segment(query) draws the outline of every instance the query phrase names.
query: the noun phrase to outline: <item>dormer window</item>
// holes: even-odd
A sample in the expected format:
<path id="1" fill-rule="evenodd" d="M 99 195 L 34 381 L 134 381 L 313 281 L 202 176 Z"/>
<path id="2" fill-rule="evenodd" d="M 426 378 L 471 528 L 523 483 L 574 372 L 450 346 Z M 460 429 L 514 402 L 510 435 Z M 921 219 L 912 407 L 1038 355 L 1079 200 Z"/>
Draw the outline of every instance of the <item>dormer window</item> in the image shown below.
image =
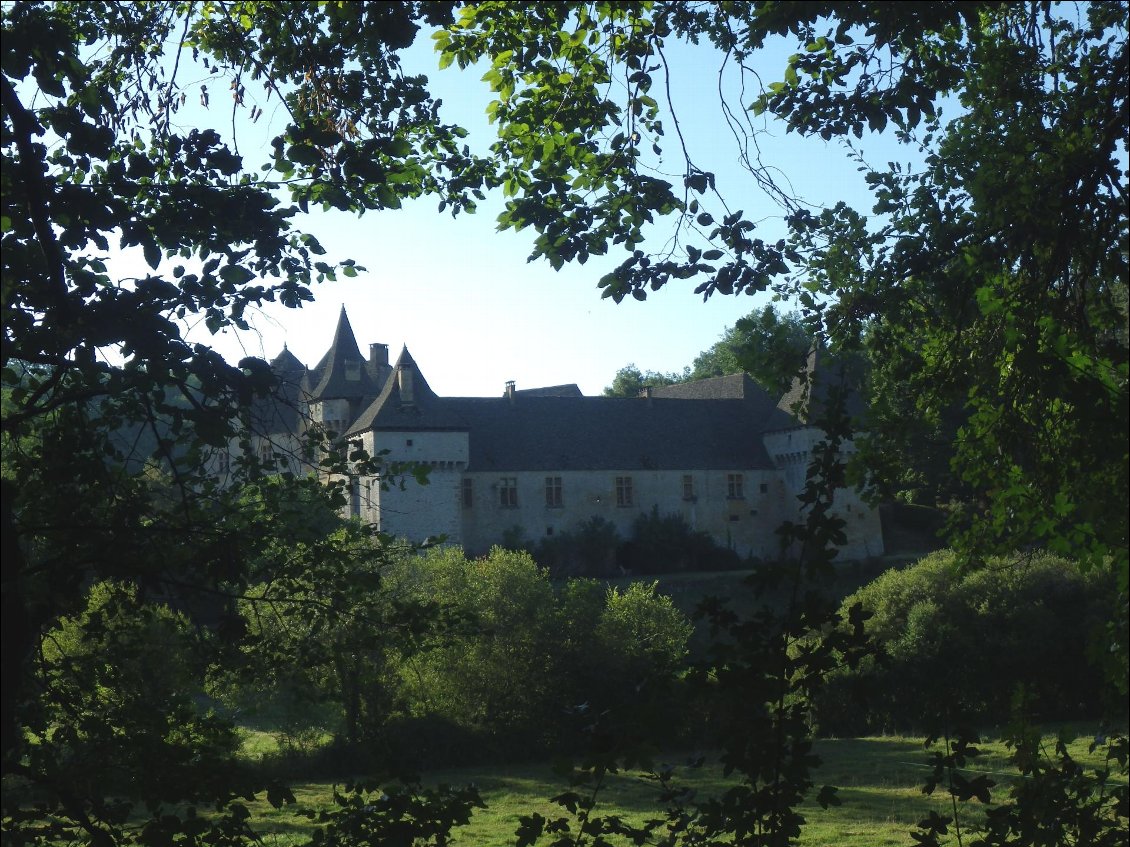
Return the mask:
<path id="1" fill-rule="evenodd" d="M 361 377 L 361 364 L 359 360 L 353 359 L 344 359 L 344 375 L 346 380 L 352 382 L 360 381 Z"/>

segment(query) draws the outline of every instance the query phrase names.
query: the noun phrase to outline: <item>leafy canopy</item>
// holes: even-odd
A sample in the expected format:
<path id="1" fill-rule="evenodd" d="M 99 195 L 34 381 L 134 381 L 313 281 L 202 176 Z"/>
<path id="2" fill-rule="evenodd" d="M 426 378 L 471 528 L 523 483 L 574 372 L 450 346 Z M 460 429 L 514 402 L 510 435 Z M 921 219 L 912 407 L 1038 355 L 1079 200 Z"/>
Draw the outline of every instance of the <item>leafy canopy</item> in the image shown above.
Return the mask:
<path id="1" fill-rule="evenodd" d="M 79 742 L 33 721 L 39 705 L 32 658 L 63 619 L 90 627 L 90 587 L 110 581 L 137 586 L 140 604 L 171 588 L 188 597 L 240 594 L 266 536 L 293 530 L 205 474 L 208 451 L 248 440 L 248 403 L 273 385 L 265 363 L 250 358 L 233 366 L 181 337 L 178 320 L 200 316 L 212 330 L 243 326 L 245 310 L 270 299 L 299 306 L 315 281 L 356 272 L 347 259 L 333 265 L 295 222 L 309 209 L 377 210 L 426 194 L 458 214 L 496 188 L 507 198 L 499 226 L 533 232 L 533 255 L 557 266 L 622 249 L 626 258 L 598 283 L 605 297 L 643 299 L 666 284 L 692 284 L 700 294 L 763 292 L 800 304 L 805 322 L 844 350 L 864 350 L 892 402 L 869 422 L 872 456 L 907 449 L 907 421 L 923 420 L 949 463 L 958 502 L 953 538 L 965 560 L 1038 544 L 1116 574 L 1120 615 L 1107 633 L 1125 691 L 1128 490 L 1126 137 L 1129 76 L 1124 4 L 649 3 L 194 3 L 14 3 L 3 6 L 0 248 L 3 406 L 3 765 L 47 794 L 68 839 L 157 841 L 165 829 L 127 834 L 85 774 L 60 767 Z M 787 237 L 767 241 L 758 230 L 764 212 L 725 202 L 725 186 L 696 162 L 666 101 L 667 45 L 678 39 L 709 42 L 751 82 L 750 115 L 770 116 L 792 131 L 843 140 L 888 131 L 923 154 L 921 170 L 866 167 L 878 220 L 843 205 L 813 211 L 783 192 L 744 144 L 744 163 L 787 224 Z M 739 701 L 774 702 L 760 725 L 790 751 L 789 782 L 760 768 L 774 753 L 754 746 L 730 761 L 750 776 L 750 798 L 772 785 L 775 807 L 741 819 L 744 833 L 784 844 L 800 826 L 792 809 L 809 786 L 804 713 L 787 692 L 810 691 L 822 671 L 790 664 L 789 677 L 729 677 Z M 423 78 L 404 73 L 397 54 L 431 25 L 442 64 L 486 63 L 497 139 L 483 157 L 471 154 L 462 129 L 445 124 Z M 837 532 L 827 512 L 838 471 L 829 452 L 805 497 L 813 519 L 805 532 L 811 555 Z M 271 101 L 286 114 L 266 161 L 244 161 L 237 133 Z M 797 48 L 764 87 L 749 70 L 768 40 L 779 36 Z M 218 109 L 230 92 L 234 137 L 228 142 L 206 120 L 192 126 L 185 104 Z M 107 261 L 111 242 L 140 253 L 150 269 L 141 278 L 121 278 Z M 246 839 L 245 811 L 233 812 L 210 838 Z M 649 167 L 666 145 L 680 153 L 678 175 L 669 179 Z M 143 775 L 176 765 L 160 746 L 134 765 Z M 643 249 L 660 221 L 673 229 L 661 248 Z M 236 467 L 242 481 L 265 470 L 247 456 Z M 40 732 L 34 767 L 25 740 L 29 729 Z M 756 141 L 742 122 L 729 122 L 740 143 Z M 196 62 L 209 74 L 208 84 L 189 81 Z M 128 645 L 131 626 L 106 635 Z M 946 101 L 959 104 L 955 118 L 942 118 Z M 79 680 L 81 662 L 59 666 Z M 331 450 L 327 467 L 348 470 Z M 939 419 L 956 406 L 952 429 Z"/>

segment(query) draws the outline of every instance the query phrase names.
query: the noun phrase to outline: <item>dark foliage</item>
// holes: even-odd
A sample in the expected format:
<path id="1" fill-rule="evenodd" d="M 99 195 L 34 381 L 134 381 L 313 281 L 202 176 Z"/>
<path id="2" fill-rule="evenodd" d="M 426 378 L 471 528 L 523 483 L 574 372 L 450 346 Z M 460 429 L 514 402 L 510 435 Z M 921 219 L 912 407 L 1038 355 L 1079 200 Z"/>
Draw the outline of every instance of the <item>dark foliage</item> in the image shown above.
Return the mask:
<path id="1" fill-rule="evenodd" d="M 681 515 L 660 515 L 656 507 L 651 512 L 642 514 L 635 520 L 631 539 L 619 546 L 617 559 L 622 568 L 633 574 L 656 574 L 691 571 L 715 571 L 736 569 L 748 565 L 734 551 L 716 544 L 708 532 L 693 530 Z"/>
<path id="2" fill-rule="evenodd" d="M 1098 573 L 1080 574 L 1076 564 L 1042 554 L 991 560 L 983 571 L 961 571 L 952 552 L 943 550 L 904 570 L 889 571 L 844 601 L 844 609 L 859 603 L 870 616 L 865 629 L 878 645 L 878 653 L 863 660 L 856 669 L 838 669 L 816 698 L 815 718 L 819 731 L 840 736 L 890 732 L 929 732 L 961 723 L 990 727 L 1008 724 L 1019 702 L 1032 722 L 1091 720 L 1104 714 L 1113 719 L 1126 719 L 1125 704 L 1111 699 L 1100 666 L 1090 659 L 1094 648 L 1101 640 L 1103 625 L 1110 618 L 1113 593 L 1110 577 Z"/>

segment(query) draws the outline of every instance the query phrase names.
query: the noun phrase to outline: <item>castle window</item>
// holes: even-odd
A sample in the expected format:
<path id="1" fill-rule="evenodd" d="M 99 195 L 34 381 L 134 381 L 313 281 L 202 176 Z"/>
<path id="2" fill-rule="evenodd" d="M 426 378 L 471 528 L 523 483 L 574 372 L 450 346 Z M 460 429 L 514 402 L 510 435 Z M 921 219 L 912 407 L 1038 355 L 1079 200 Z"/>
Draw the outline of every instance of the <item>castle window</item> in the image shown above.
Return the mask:
<path id="1" fill-rule="evenodd" d="M 682 498 L 685 500 L 689 500 L 694 499 L 694 484 L 693 475 L 689 474 L 685 474 L 682 478 Z"/>
<path id="2" fill-rule="evenodd" d="M 744 499 L 744 477 L 741 473 L 727 474 L 727 496 L 731 499 Z"/>
<path id="3" fill-rule="evenodd" d="M 547 507 L 563 507 L 562 486 L 562 481 L 561 477 L 545 477 L 545 495 Z"/>
<path id="4" fill-rule="evenodd" d="M 768 493 L 768 483 L 761 483 L 759 486 L 759 491 L 763 494 Z"/>
<path id="5" fill-rule="evenodd" d="M 516 508 L 518 505 L 517 482 L 516 478 L 502 478 L 499 485 L 500 505 L 505 508 Z"/>
<path id="6" fill-rule="evenodd" d="M 412 447 L 414 443 L 412 439 L 406 439 L 406 446 L 408 447 Z"/>
<path id="7" fill-rule="evenodd" d="M 631 476 L 624 476 L 622 477 L 616 477 L 616 494 L 617 506 L 622 507 L 628 507 L 633 505 L 633 484 Z"/>
<path id="8" fill-rule="evenodd" d="M 462 498 L 462 507 L 465 509 L 470 509 L 473 505 L 473 479 L 467 478 L 462 480 L 462 488 L 461 492 Z"/>

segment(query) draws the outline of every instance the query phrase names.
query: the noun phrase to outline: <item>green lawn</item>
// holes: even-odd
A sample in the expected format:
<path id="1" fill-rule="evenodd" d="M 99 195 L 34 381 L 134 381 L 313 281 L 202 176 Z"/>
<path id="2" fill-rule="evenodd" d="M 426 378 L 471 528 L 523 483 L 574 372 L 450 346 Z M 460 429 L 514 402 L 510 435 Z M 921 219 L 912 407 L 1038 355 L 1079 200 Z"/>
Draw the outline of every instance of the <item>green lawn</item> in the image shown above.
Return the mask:
<path id="1" fill-rule="evenodd" d="M 818 741 L 816 751 L 825 762 L 814 777 L 817 787 L 826 784 L 837 786 L 842 805 L 824 810 L 812 800 L 801 809 L 808 820 L 800 844 L 816 847 L 878 847 L 915 844 L 909 833 L 931 810 L 952 815 L 948 794 L 941 788 L 932 796 L 922 795 L 921 786 L 930 773 L 921 739 L 885 737 Z M 430 784 L 476 785 L 488 807 L 475 813 L 471 823 L 454 833 L 452 847 L 500 847 L 512 843 L 521 817 L 536 812 L 550 819 L 564 812 L 548 800 L 568 787 L 547 763 L 447 769 L 425 775 Z M 740 584 L 748 572 L 667 575 L 659 578 L 660 587 L 683 611 L 691 612 L 705 596 L 729 597 L 740 613 L 748 613 L 753 605 L 749 589 Z M 658 815 L 654 786 L 637 774 L 617 774 L 602 792 L 597 814 L 620 814 L 637 823 Z M 310 820 L 294 815 L 292 810 L 274 811 L 264 801 L 255 808 L 256 817 L 267 822 L 267 847 L 292 847 L 311 833 Z M 994 799 L 1005 800 L 1011 777 L 1004 745 L 989 743 L 980 746 L 987 754 L 971 766 L 975 771 L 990 772 L 996 783 Z M 703 798 L 723 793 L 729 785 L 716 765 L 681 775 L 680 779 Z M 881 565 L 846 565 L 838 570 L 830 590 L 843 597 L 874 578 Z M 307 781 L 294 786 L 300 805 L 314 809 L 330 805 L 331 783 Z M 244 753 L 253 759 L 273 750 L 273 739 L 268 733 L 248 733 Z M 976 827 L 982 810 L 975 801 L 960 807 L 962 825 Z M 1087 738 L 1082 738 L 1071 745 L 1072 752 L 1080 762 L 1098 764 L 1086 754 Z M 951 844 L 958 843 L 951 830 Z M 610 580 L 618 585 L 629 580 Z"/>
<path id="2" fill-rule="evenodd" d="M 811 801 L 802 809 L 808 820 L 800 843 L 814 847 L 833 844 L 839 847 L 876 847 L 914 844 L 908 832 L 931 809 L 950 814 L 949 798 L 941 788 L 934 796 L 923 796 L 920 787 L 929 772 L 921 741 L 904 738 L 868 738 L 818 741 L 816 751 L 825 760 L 816 777 L 817 785 L 837 785 L 842 805 L 824 810 Z M 452 847 L 499 847 L 513 843 L 520 817 L 537 811 L 548 818 L 562 814 L 562 810 L 548 799 L 567 787 L 547 763 L 447 770 L 426 775 L 426 783 L 476 784 L 488 808 L 477 811 L 470 824 L 454 833 Z M 613 775 L 600 795 L 599 814 L 620 814 L 638 823 L 656 815 L 655 788 L 637 773 Z M 310 822 L 288 810 L 274 811 L 264 801 L 253 810 L 266 824 L 268 847 L 289 847 L 310 833 Z M 716 765 L 686 772 L 679 782 L 692 788 L 700 798 L 723 792 L 729 784 Z M 1009 780 L 1003 745 L 989 742 L 981 747 L 989 754 L 972 766 L 977 772 L 991 772 L 1003 800 Z M 300 783 L 294 787 L 300 806 L 321 808 L 330 802 L 331 783 Z M 961 808 L 963 826 L 976 826 L 979 810 L 975 802 Z M 1073 742 L 1072 751 L 1083 762 L 1089 761 L 1086 738 Z"/>

